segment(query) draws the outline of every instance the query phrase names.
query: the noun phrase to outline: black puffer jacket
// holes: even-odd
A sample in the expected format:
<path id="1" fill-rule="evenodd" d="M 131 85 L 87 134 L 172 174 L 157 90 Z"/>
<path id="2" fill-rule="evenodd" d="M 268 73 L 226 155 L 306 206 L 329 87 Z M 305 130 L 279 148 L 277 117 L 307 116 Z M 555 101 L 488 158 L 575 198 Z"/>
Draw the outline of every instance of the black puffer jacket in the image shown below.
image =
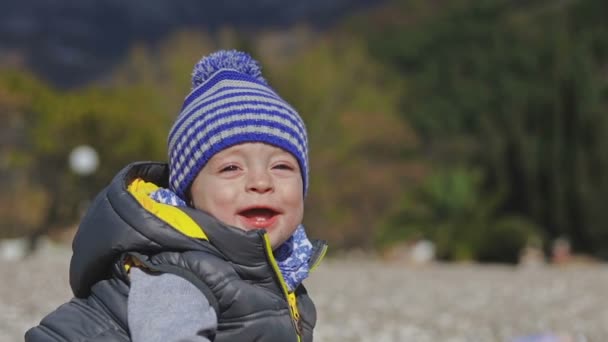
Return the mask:
<path id="1" fill-rule="evenodd" d="M 165 188 L 168 177 L 167 164 L 153 163 L 134 163 L 122 170 L 108 187 L 99 194 L 84 217 L 73 243 L 73 255 L 70 267 L 70 283 L 75 297 L 44 318 L 39 325 L 29 330 L 25 337 L 25 341 L 130 341 L 127 319 L 128 276 L 125 270 L 125 261 L 133 257 L 150 269 L 179 275 L 190 281 L 202 291 L 217 312 L 218 328 L 214 341 L 312 341 L 312 333 L 316 320 L 315 308 L 304 287 L 300 285 L 294 293 L 297 300 L 296 308 L 290 308 L 289 299 L 295 297 L 287 292 L 264 232 L 260 230 L 247 232 L 224 225 L 203 212 L 189 208 L 179 208 L 204 231 L 207 240 L 188 237 L 148 210 L 126 189 L 137 177 Z M 325 242 L 313 241 L 314 253 L 310 264 L 315 266 L 326 250 Z"/>

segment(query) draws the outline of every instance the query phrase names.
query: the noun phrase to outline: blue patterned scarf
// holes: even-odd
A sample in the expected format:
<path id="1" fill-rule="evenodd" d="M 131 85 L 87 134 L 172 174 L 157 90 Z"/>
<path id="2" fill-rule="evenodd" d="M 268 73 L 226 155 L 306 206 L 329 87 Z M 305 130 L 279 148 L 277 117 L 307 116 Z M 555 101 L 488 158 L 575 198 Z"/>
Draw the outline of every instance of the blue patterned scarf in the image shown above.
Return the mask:
<path id="1" fill-rule="evenodd" d="M 292 236 L 285 241 L 284 243 L 274 250 L 274 255 L 280 270 L 287 285 L 289 292 L 292 292 L 302 281 L 308 277 L 309 271 L 309 261 L 312 255 L 312 244 L 308 239 L 303 225 L 299 225 Z M 185 202 L 173 192 L 167 189 L 160 188 L 149 195 L 152 199 L 160 203 L 176 206 L 188 206 Z"/>

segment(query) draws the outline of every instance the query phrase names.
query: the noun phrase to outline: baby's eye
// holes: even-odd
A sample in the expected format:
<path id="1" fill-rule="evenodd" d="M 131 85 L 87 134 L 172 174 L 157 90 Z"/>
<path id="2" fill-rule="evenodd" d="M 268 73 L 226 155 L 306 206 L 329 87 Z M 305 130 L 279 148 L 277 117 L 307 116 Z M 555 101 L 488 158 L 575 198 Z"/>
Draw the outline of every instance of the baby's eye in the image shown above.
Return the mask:
<path id="1" fill-rule="evenodd" d="M 274 166 L 273 165 L 273 169 L 288 170 L 294 170 L 294 169 L 291 165 L 282 163 L 280 164 L 278 164 Z"/>
<path id="2" fill-rule="evenodd" d="M 229 172 L 237 171 L 238 170 L 238 166 L 234 165 L 229 165 L 220 169 L 220 173 Z"/>

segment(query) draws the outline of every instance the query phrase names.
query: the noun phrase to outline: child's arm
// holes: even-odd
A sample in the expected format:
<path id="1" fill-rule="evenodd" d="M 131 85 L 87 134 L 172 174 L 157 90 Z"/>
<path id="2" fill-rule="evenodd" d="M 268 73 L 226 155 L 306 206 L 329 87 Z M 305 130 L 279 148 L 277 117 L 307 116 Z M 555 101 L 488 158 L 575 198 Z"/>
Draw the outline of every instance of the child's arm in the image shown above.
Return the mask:
<path id="1" fill-rule="evenodd" d="M 215 311 L 201 291 L 188 281 L 178 276 L 171 274 L 149 274 L 134 266 L 130 271 L 131 286 L 128 301 L 128 319 L 131 338 L 133 342 L 143 341 L 148 342 L 162 341 L 167 342 L 173 341 L 204 342 L 209 342 L 214 335 L 217 325 L 217 319 Z"/>

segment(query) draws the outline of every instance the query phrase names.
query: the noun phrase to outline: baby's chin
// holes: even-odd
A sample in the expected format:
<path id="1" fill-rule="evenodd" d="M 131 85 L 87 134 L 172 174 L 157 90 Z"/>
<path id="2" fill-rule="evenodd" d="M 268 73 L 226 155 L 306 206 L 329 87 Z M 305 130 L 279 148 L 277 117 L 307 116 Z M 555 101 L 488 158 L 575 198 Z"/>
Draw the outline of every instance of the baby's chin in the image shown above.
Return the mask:
<path id="1" fill-rule="evenodd" d="M 281 232 L 284 234 L 280 234 L 282 233 L 278 231 L 270 232 L 268 233 L 271 246 L 273 250 L 277 248 L 287 241 L 295 231 L 295 229 L 288 234 L 286 233 L 288 232 Z"/>

